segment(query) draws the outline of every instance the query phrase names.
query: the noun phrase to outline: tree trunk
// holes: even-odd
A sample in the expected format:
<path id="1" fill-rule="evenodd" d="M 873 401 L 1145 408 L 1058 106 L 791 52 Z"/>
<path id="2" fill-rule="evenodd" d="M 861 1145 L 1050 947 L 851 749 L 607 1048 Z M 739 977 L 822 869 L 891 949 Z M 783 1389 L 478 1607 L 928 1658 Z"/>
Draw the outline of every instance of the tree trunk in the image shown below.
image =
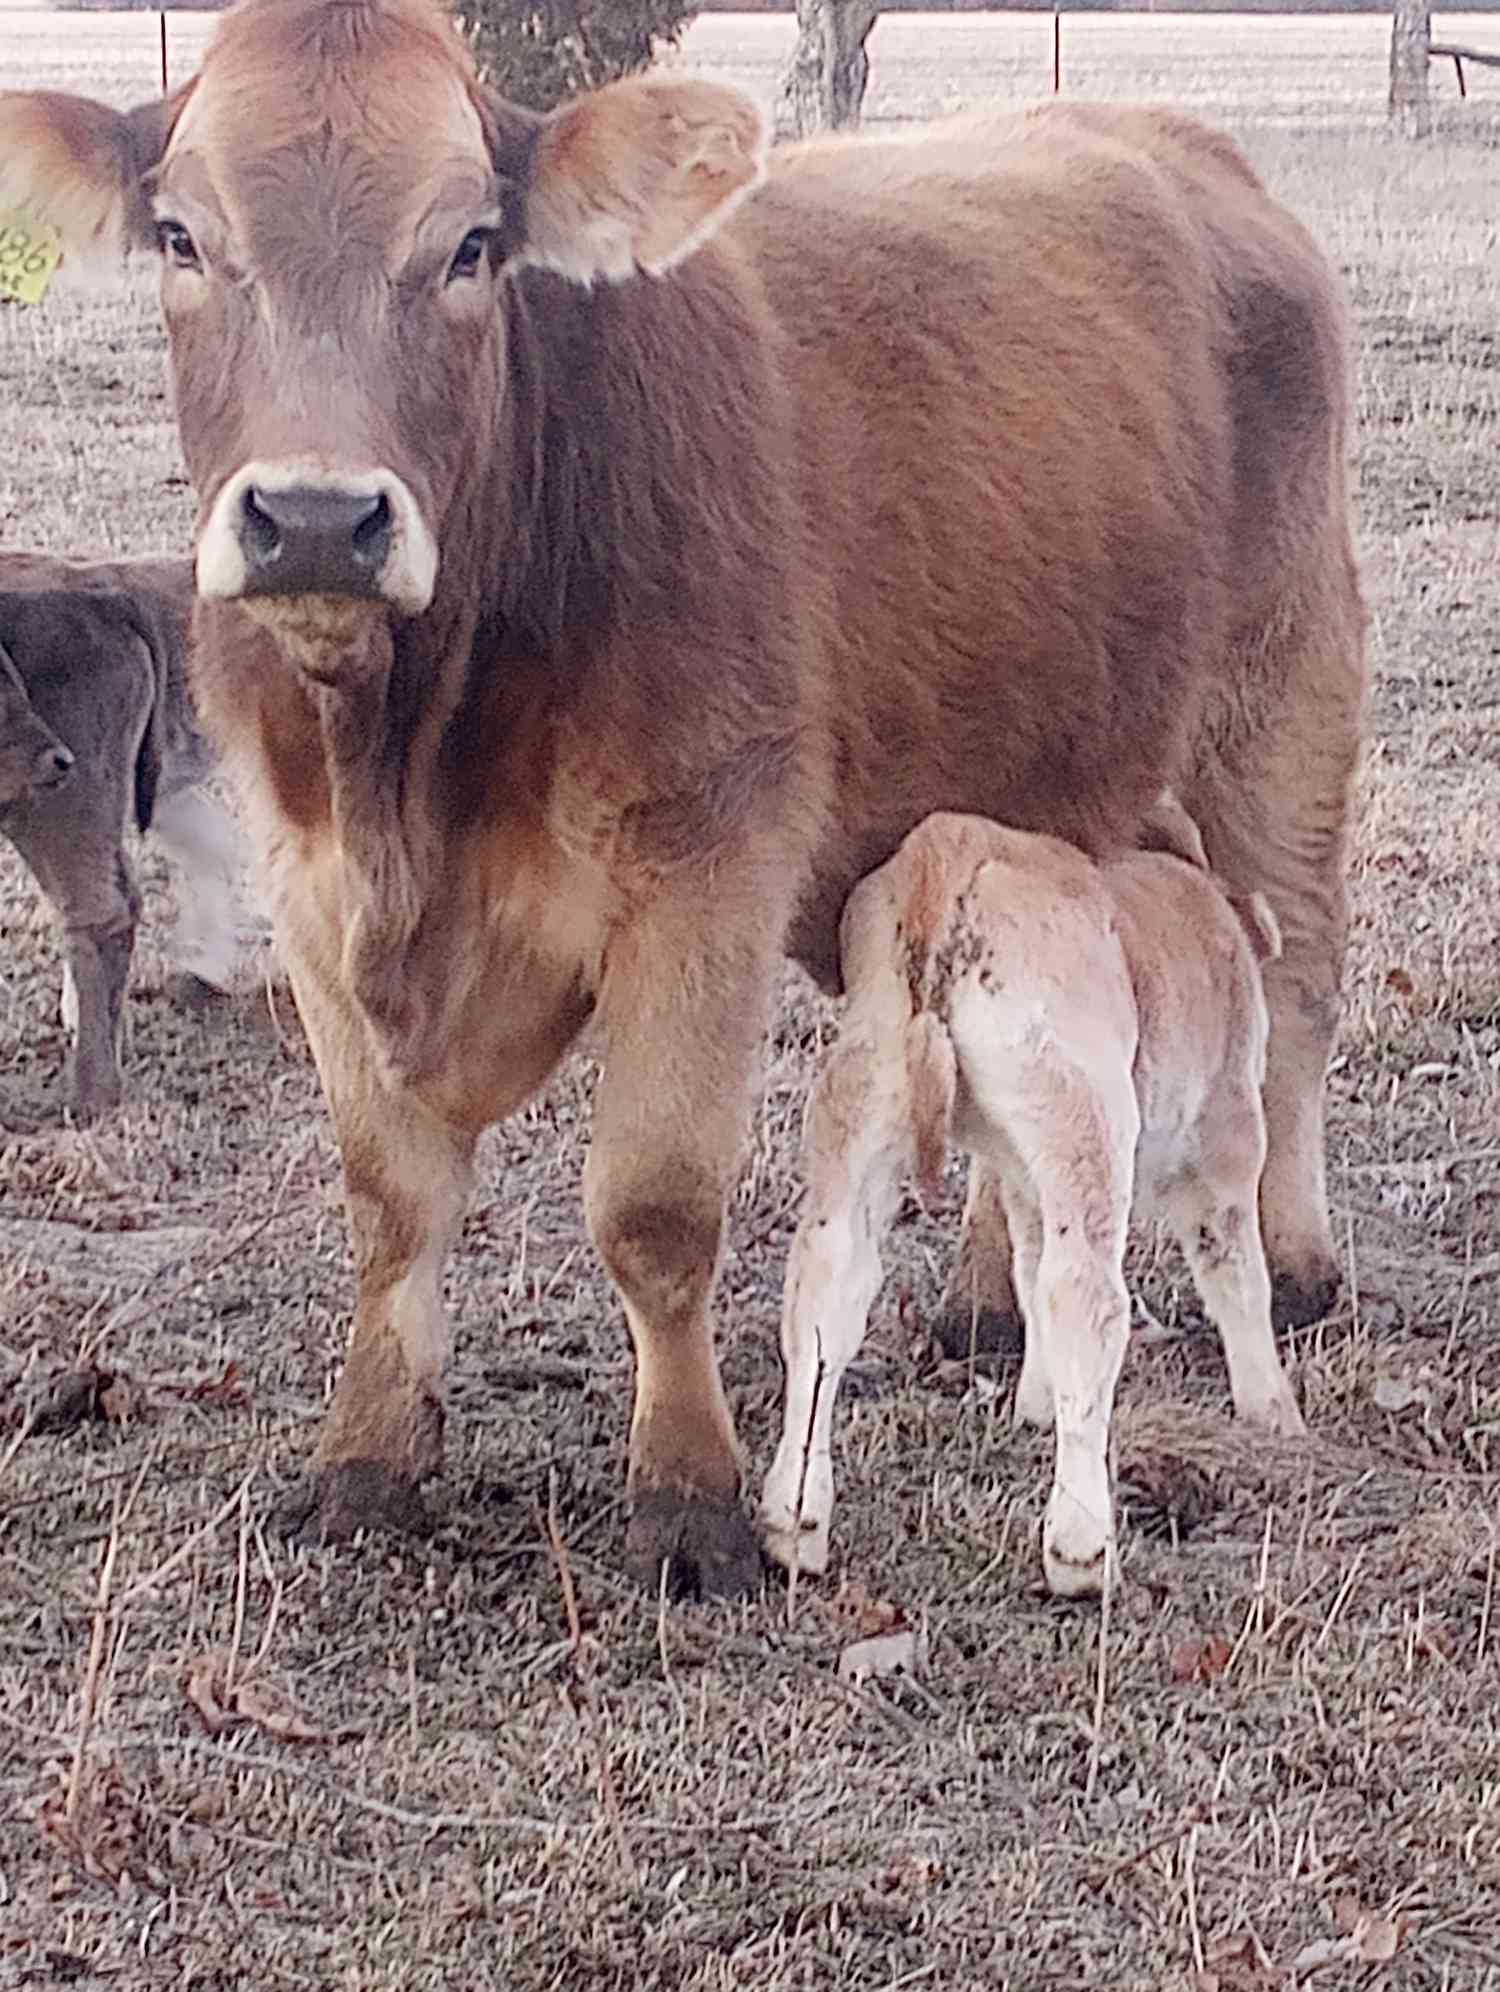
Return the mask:
<path id="1" fill-rule="evenodd" d="M 1428 84 L 1430 29 L 1430 0 L 1395 0 L 1390 50 L 1388 111 L 1391 123 L 1407 137 L 1426 137 L 1431 131 L 1431 117 Z"/>
<path id="2" fill-rule="evenodd" d="M 879 12 L 878 0 L 796 0 L 798 40 L 782 93 L 792 130 L 797 137 L 858 125 L 869 66 L 864 46 Z"/>

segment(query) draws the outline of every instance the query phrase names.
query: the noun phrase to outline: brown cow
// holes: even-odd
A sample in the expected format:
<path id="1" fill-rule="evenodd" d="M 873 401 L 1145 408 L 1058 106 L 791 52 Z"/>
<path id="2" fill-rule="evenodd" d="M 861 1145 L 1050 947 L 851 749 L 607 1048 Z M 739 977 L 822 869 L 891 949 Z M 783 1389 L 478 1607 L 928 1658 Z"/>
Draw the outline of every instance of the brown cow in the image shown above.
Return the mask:
<path id="1" fill-rule="evenodd" d="M 1346 328 L 1324 259 L 1224 140 L 1163 112 L 1064 107 L 767 153 L 764 116 L 735 88 L 667 73 L 608 87 L 538 119 L 493 98 L 434 0 L 246 0 L 221 22 L 196 79 L 132 114 L 46 92 L 0 98 L 0 200 L 45 212 L 73 251 L 157 241 L 183 446 L 197 490 L 200 702 L 238 764 L 270 864 L 277 927 L 337 1126 L 359 1271 L 352 1344 L 304 1499 L 313 1535 L 420 1517 L 419 1483 L 441 1460 L 442 1265 L 469 1193 L 478 1134 L 533 1094 L 592 1017 L 605 1061 L 583 1189 L 589 1228 L 621 1293 L 637 1357 L 629 1559 L 683 1589 L 736 1591 L 759 1569 L 708 1314 L 781 949 L 832 986 L 845 896 L 935 806 L 1002 816 L 1106 851 L 1129 837 L 1162 784 L 1174 778 L 1233 890 L 1268 894 L 1288 943 L 1272 979 L 1265 1235 L 1292 1311 L 1317 1313 L 1334 1285 L 1320 1118 L 1344 938 L 1343 845 L 1362 694 L 1362 617 L 1346 512 Z"/>

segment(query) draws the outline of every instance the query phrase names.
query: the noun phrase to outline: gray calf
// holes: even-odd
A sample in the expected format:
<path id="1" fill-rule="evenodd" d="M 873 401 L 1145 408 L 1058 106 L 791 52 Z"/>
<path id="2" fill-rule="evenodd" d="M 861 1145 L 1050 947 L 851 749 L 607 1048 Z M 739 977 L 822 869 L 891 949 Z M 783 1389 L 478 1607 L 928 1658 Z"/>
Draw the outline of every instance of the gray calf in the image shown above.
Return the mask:
<path id="1" fill-rule="evenodd" d="M 75 1035 L 70 1102 L 81 1119 L 114 1107 L 121 1095 L 118 1056 L 122 1004 L 141 900 L 124 851 L 126 827 L 153 828 L 183 873 L 173 957 L 192 985 L 224 988 L 233 972 L 239 921 L 240 842 L 234 823 L 200 787 L 214 761 L 196 723 L 186 677 L 192 574 L 188 561 L 147 560 L 84 564 L 37 554 L 0 554 L 0 830 L 16 848 L 60 918 L 64 940 L 63 1020 Z"/>

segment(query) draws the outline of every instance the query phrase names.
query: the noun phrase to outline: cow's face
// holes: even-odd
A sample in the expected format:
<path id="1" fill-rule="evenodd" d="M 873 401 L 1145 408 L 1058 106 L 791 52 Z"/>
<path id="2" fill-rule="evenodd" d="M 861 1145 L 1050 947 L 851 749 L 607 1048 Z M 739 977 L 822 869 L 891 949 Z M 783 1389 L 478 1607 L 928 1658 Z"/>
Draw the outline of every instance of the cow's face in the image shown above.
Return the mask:
<path id="1" fill-rule="evenodd" d="M 74 765 L 74 755 L 43 720 L 33 704 L 10 653 L 0 643 L 0 814 L 59 786 L 68 776 Z"/>
<path id="2" fill-rule="evenodd" d="M 200 499 L 197 586 L 209 598 L 262 598 L 263 610 L 299 597 L 363 599 L 409 618 L 428 609 L 462 495 L 473 492 L 475 456 L 493 443 L 504 374 L 508 272 L 526 261 L 551 267 L 584 284 L 663 271 L 704 239 L 762 172 L 766 123 L 740 92 L 689 79 L 641 79 L 582 98 L 544 121 L 487 99 L 449 22 L 428 0 L 246 0 L 222 22 L 199 76 L 167 107 L 124 116 L 44 96 L 0 98 L 0 197 L 21 195 L 76 240 L 117 231 L 158 252 L 184 450 Z"/>

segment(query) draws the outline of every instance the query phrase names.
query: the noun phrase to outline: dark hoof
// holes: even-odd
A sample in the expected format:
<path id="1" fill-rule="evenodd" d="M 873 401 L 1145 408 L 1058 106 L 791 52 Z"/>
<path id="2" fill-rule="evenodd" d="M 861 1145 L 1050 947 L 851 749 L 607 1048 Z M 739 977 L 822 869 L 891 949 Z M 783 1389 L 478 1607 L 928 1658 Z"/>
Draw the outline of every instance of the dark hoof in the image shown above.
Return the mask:
<path id="1" fill-rule="evenodd" d="M 1340 1282 L 1335 1273 L 1307 1282 L 1287 1273 L 1274 1273 L 1272 1283 L 1272 1311 L 1273 1325 L 1277 1332 L 1284 1334 L 1308 1327 L 1322 1320 L 1332 1312 L 1338 1298 Z"/>
<path id="2" fill-rule="evenodd" d="M 762 1582 L 763 1566 L 759 1543 L 739 1503 L 671 1490 L 654 1490 L 635 1497 L 627 1536 L 626 1563 L 631 1575 L 653 1594 L 660 1589 L 663 1562 L 667 1567 L 667 1593 L 673 1600 L 703 1600 L 741 1597 L 756 1591 Z"/>
<path id="3" fill-rule="evenodd" d="M 207 1017 L 227 1010 L 234 1000 L 231 995 L 190 972 L 176 972 L 167 979 L 165 992 L 172 1007 L 188 1015 Z"/>
<path id="4" fill-rule="evenodd" d="M 361 1529 L 384 1530 L 413 1534 L 427 1533 L 432 1521 L 416 1481 L 379 1462 L 353 1459 L 309 1474 L 277 1504 L 273 1518 L 281 1531 L 306 1547 L 319 1547 L 349 1540 Z"/>
<path id="5" fill-rule="evenodd" d="M 1011 1310 L 983 1308 L 976 1313 L 969 1309 L 950 1309 L 939 1315 L 933 1323 L 932 1333 L 945 1358 L 954 1361 L 966 1361 L 971 1354 L 993 1355 L 1020 1360 L 1024 1353 L 1024 1327 L 1018 1314 Z"/>

